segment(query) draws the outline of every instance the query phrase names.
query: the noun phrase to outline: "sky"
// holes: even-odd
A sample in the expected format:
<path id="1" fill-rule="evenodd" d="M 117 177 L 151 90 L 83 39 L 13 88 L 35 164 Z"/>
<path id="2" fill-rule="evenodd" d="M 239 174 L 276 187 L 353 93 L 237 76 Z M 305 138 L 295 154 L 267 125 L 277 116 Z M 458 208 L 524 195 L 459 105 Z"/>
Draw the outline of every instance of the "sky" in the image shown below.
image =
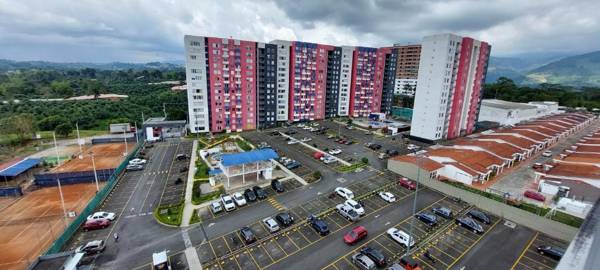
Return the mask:
<path id="1" fill-rule="evenodd" d="M 183 36 L 187 34 L 251 40 L 266 42 L 277 39 L 313 42 L 328 44 L 378 47 L 389 46 L 395 43 L 417 43 L 426 35 L 449 32 L 486 41 L 492 45 L 492 55 L 509 57 L 514 55 L 551 53 L 578 54 L 600 49 L 600 0 L 500 0 L 496 1 L 374 0 L 295 0 L 285 1 L 273 0 L 237 1 L 217 0 L 212 1 L 196 0 L 191 1 L 157 0 L 138 1 L 130 0 L 109 1 L 67 0 L 0 0 L 0 58 L 16 60 L 41 60 L 59 62 L 139 62 L 183 60 Z"/>

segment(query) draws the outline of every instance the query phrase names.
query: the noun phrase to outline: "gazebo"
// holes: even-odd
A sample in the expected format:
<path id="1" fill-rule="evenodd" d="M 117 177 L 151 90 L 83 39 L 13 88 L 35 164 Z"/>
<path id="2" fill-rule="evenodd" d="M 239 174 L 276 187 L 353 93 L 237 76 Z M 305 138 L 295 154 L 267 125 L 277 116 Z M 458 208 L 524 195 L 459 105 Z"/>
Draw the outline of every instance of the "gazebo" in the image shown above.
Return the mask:
<path id="1" fill-rule="evenodd" d="M 261 174 L 266 179 L 271 179 L 274 166 L 275 166 L 271 160 L 279 157 L 273 149 L 266 148 L 264 149 L 256 150 L 245 152 L 230 154 L 223 154 L 218 165 L 223 174 L 227 179 L 227 188 L 230 188 L 230 177 L 242 176 L 242 181 L 245 185 L 245 175 L 247 174 L 256 173 L 256 180 L 258 181 Z"/>

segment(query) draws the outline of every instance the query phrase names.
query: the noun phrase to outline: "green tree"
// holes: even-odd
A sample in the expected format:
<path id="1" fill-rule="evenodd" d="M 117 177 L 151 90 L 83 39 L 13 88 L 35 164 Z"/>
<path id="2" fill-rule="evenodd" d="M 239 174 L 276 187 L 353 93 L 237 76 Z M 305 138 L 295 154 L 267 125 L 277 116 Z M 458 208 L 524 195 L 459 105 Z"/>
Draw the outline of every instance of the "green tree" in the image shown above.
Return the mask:
<path id="1" fill-rule="evenodd" d="M 367 157 L 363 157 L 361 160 L 362 163 L 367 164 L 369 163 L 369 159 Z"/>
<path id="2" fill-rule="evenodd" d="M 35 133 L 36 128 L 33 115 L 28 113 L 20 113 L 22 114 L 17 114 L 7 117 L 0 119 L 0 131 L 4 134 L 9 134 L 16 135 L 20 143 L 24 143 L 28 138 L 32 138 Z"/>
<path id="3" fill-rule="evenodd" d="M 73 130 L 73 126 L 70 122 L 66 122 L 59 125 L 55 127 L 55 133 L 59 135 L 60 136 L 67 137 Z"/>
<path id="4" fill-rule="evenodd" d="M 95 98 L 99 97 L 105 90 L 105 87 L 102 82 L 101 82 L 97 80 L 88 80 L 85 85 L 86 85 L 86 92 L 91 95 L 94 95 Z"/>
<path id="5" fill-rule="evenodd" d="M 49 131 L 53 130 L 59 125 L 63 123 L 68 122 L 63 116 L 57 115 L 51 115 L 40 120 L 37 125 L 40 130 Z"/>
<path id="6" fill-rule="evenodd" d="M 55 96 L 62 97 L 69 97 L 73 96 L 73 90 L 69 81 L 53 81 L 50 85 L 52 92 Z"/>

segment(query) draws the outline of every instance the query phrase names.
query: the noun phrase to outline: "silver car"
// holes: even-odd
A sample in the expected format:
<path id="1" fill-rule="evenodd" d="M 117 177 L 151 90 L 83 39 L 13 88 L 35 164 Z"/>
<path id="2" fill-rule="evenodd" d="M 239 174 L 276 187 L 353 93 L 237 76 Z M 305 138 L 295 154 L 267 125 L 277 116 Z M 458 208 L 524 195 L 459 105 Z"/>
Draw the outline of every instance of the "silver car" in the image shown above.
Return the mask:
<path id="1" fill-rule="evenodd" d="M 221 203 L 218 201 L 214 201 L 216 202 L 212 202 L 210 206 L 211 211 L 215 214 L 223 211 L 223 209 Z"/>
<path id="2" fill-rule="evenodd" d="M 355 266 L 356 266 L 360 269 L 367 270 L 371 270 L 376 269 L 376 265 L 369 257 L 365 255 L 360 253 L 357 253 L 352 256 L 352 261 Z"/>

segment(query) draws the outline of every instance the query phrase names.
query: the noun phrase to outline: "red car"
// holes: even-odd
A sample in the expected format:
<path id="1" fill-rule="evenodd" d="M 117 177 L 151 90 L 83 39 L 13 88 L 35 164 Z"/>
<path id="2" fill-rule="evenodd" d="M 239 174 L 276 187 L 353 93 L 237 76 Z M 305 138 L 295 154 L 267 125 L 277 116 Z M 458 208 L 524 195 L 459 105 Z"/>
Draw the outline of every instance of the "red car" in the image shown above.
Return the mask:
<path id="1" fill-rule="evenodd" d="M 90 220 L 86 221 L 83 227 L 83 230 L 86 231 L 101 229 L 108 227 L 111 223 L 111 221 L 107 219 L 97 219 L 95 220 Z"/>
<path id="2" fill-rule="evenodd" d="M 546 198 L 545 197 L 545 196 L 539 193 L 532 191 L 528 190 L 524 192 L 524 196 L 528 198 L 542 202 L 544 202 Z"/>
<path id="3" fill-rule="evenodd" d="M 313 157 L 318 160 L 325 155 L 324 153 L 320 152 L 316 151 L 318 152 L 314 152 L 313 155 Z"/>
<path id="4" fill-rule="evenodd" d="M 362 226 L 358 226 L 353 229 L 344 235 L 344 242 L 349 245 L 352 245 L 363 239 L 367 237 L 368 233 L 366 229 Z"/>
<path id="5" fill-rule="evenodd" d="M 416 183 L 412 181 L 405 177 L 403 177 L 398 180 L 398 184 L 410 190 L 415 190 L 416 188 Z"/>

